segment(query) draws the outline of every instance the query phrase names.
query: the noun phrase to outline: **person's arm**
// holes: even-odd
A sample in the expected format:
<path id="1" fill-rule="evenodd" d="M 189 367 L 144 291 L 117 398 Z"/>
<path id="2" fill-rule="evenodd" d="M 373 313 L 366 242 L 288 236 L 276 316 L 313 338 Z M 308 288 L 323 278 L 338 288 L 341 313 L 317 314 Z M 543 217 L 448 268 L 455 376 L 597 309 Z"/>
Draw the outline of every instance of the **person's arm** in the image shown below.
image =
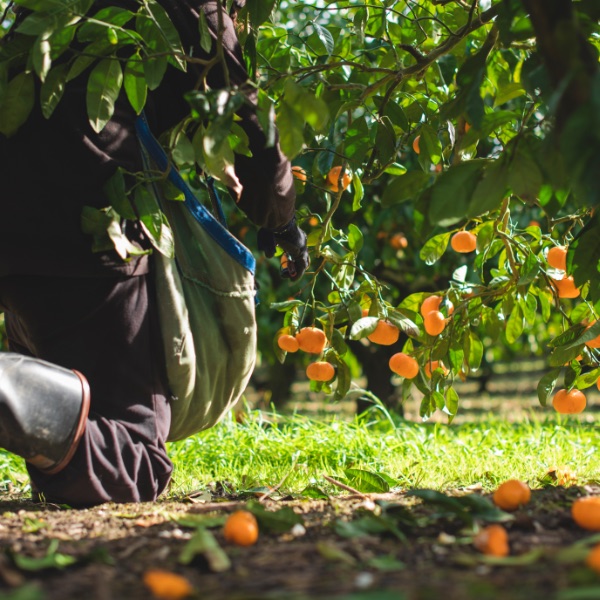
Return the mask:
<path id="1" fill-rule="evenodd" d="M 268 256 L 272 256 L 277 244 L 287 253 L 291 261 L 288 271 L 283 274 L 297 280 L 309 264 L 305 233 L 297 226 L 295 219 L 296 196 L 290 162 L 283 154 L 276 139 L 275 146 L 267 147 L 266 138 L 257 116 L 257 93 L 248 83 L 248 75 L 233 21 L 223 7 L 221 14 L 223 29 L 221 38 L 228 78 L 219 64 L 208 72 L 207 84 L 214 89 L 224 89 L 228 84 L 234 88 L 245 89 L 247 101 L 238 112 L 239 123 L 248 136 L 252 156 L 248 157 L 239 154 L 235 156 L 235 173 L 241 185 L 241 193 L 232 190 L 238 205 L 260 229 L 259 233 L 259 248 Z M 184 50 L 192 50 L 192 55 L 207 58 L 199 43 L 198 28 L 199 10 L 204 12 L 213 40 L 211 51 L 214 52 L 219 28 L 219 6 L 215 0 L 204 2 L 188 0 L 161 0 L 181 35 Z M 178 79 L 176 88 L 181 89 L 180 97 L 196 84 L 201 69 L 191 64 L 187 74 L 173 72 L 173 77 Z M 173 85 L 168 85 L 169 101 L 173 102 Z M 159 114 L 163 110 L 157 107 Z"/>

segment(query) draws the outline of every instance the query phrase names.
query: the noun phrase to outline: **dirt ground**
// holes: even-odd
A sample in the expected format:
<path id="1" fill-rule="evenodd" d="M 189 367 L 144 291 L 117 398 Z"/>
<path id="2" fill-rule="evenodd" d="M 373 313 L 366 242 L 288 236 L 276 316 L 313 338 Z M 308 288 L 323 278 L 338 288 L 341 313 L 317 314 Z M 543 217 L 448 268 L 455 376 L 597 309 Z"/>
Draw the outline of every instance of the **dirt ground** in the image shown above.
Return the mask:
<path id="1" fill-rule="evenodd" d="M 206 600 L 305 600 L 320 599 L 369 600 L 600 600 L 600 576 L 584 566 L 584 559 L 592 543 L 600 543 L 600 535 L 579 528 L 571 518 L 570 507 L 575 497 L 600 494 L 598 480 L 561 488 L 548 479 L 543 487 L 533 491 L 531 502 L 508 516 L 505 526 L 509 534 L 510 556 L 501 560 L 485 557 L 472 546 L 473 528 L 501 517 L 493 509 L 489 496 L 474 488 L 447 492 L 448 502 L 435 502 L 401 491 L 380 496 L 344 492 L 330 498 L 286 497 L 231 497 L 219 487 L 183 498 L 146 504 L 108 505 L 82 510 L 35 504 L 24 498 L 0 493 L 0 599 L 25 600 L 143 600 L 156 598 L 144 583 L 144 574 L 157 568 L 183 576 L 193 588 L 190 597 Z M 489 410 L 509 419 L 533 404 L 530 377 L 525 383 L 530 389 L 518 389 L 519 381 L 513 378 L 510 389 L 503 389 L 506 379 L 493 385 L 486 400 L 476 393 L 461 395 L 464 412 L 458 420 L 469 420 Z M 268 512 L 259 517 L 260 533 L 257 544 L 243 548 L 224 541 L 222 526 L 227 514 L 251 504 Z M 458 509 L 450 503 L 458 499 L 483 499 L 484 504 L 473 503 Z M 416 416 L 418 404 L 407 406 L 405 416 Z M 598 410 L 600 403 L 596 397 L 589 409 Z M 198 531 L 209 532 L 209 539 L 199 536 Z"/>
<path id="2" fill-rule="evenodd" d="M 247 504 L 248 498 L 203 496 L 146 504 L 107 505 L 85 510 L 73 510 L 50 505 L 37 505 L 22 499 L 0 501 L 0 598 L 27 600 L 57 600 L 86 598 L 90 600 L 145 599 L 154 597 L 142 580 L 146 570 L 162 569 L 183 575 L 194 588 L 193 598 L 230 600 L 341 598 L 349 600 L 399 600 L 552 599 L 600 598 L 600 577 L 583 566 L 584 547 L 577 544 L 592 537 L 571 520 L 569 507 L 576 496 L 600 493 L 600 486 L 547 487 L 533 492 L 531 503 L 515 512 L 505 524 L 509 534 L 511 554 L 507 559 L 488 559 L 474 549 L 469 532 L 472 523 L 438 506 L 401 493 L 367 496 L 349 494 L 327 499 L 266 498 L 261 504 L 275 514 L 284 507 L 292 508 L 298 522 L 290 531 L 275 533 L 273 528 L 262 527 L 257 544 L 241 548 L 223 540 L 221 517 Z M 225 570 L 204 547 L 189 551 L 198 526 L 210 531 L 230 562 Z M 483 495 L 476 490 L 458 490 L 450 496 Z"/>

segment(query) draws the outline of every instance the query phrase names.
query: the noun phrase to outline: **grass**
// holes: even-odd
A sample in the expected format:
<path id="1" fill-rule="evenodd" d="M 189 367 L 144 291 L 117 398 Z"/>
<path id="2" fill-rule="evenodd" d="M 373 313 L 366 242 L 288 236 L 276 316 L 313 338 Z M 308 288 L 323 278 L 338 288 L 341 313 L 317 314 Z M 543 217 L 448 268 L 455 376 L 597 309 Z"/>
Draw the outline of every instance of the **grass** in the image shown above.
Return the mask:
<path id="1" fill-rule="evenodd" d="M 175 469 L 171 493 L 175 495 L 206 487 L 210 483 L 220 482 L 232 493 L 276 485 L 283 480 L 282 492 L 298 494 L 311 485 L 328 492 L 339 492 L 324 479 L 324 475 L 342 479 L 346 468 L 357 468 L 384 474 L 394 479 L 398 488 L 429 488 L 441 490 L 479 485 L 486 491 L 494 489 L 501 480 L 518 478 L 529 482 L 533 488 L 538 487 L 548 468 L 555 466 L 568 466 L 577 473 L 580 482 L 597 481 L 600 473 L 600 456 L 595 450 L 599 424 L 558 415 L 540 417 L 534 412 L 516 424 L 488 415 L 473 423 L 447 425 L 439 423 L 419 423 L 369 416 L 348 421 L 335 419 L 327 421 L 313 419 L 296 414 L 287 417 L 255 411 L 240 425 L 231 416 L 211 430 L 169 446 Z"/>
<path id="2" fill-rule="evenodd" d="M 325 480 L 324 475 L 343 480 L 346 468 L 357 468 L 386 475 L 397 482 L 393 487 L 400 489 L 429 488 L 441 491 L 480 485 L 484 491 L 492 491 L 503 479 L 514 478 L 525 480 L 534 488 L 541 485 L 540 481 L 550 466 L 567 466 L 577 473 L 579 482 L 598 481 L 600 477 L 600 453 L 595 452 L 599 423 L 598 413 L 587 413 L 586 420 L 532 411 L 515 423 L 491 414 L 479 416 L 477 421 L 454 424 L 412 422 L 373 411 L 364 417 L 344 420 L 336 417 L 312 418 L 298 414 L 287 416 L 255 410 L 249 413 L 243 423 L 237 423 L 231 414 L 214 428 L 180 442 L 169 444 L 168 449 L 174 464 L 174 475 L 168 497 L 174 498 L 220 483 L 228 492 L 239 493 L 280 484 L 283 493 L 300 494 L 308 487 L 315 486 L 329 494 L 341 491 Z M 0 451 L 0 489 L 28 494 L 28 479 L 22 459 Z"/>

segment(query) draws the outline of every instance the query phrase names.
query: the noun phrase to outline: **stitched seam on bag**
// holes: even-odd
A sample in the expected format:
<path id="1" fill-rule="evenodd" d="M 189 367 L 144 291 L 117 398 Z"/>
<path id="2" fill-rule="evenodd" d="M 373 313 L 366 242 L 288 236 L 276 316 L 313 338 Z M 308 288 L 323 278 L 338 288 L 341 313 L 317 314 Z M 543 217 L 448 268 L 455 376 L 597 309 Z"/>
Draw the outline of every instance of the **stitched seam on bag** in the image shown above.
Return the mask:
<path id="1" fill-rule="evenodd" d="M 256 292 L 254 289 L 247 291 L 231 291 L 229 292 L 218 290 L 198 279 L 191 277 L 187 275 L 183 274 L 186 279 L 207 289 L 216 295 L 223 297 L 227 297 L 238 298 L 242 299 L 253 298 Z"/>

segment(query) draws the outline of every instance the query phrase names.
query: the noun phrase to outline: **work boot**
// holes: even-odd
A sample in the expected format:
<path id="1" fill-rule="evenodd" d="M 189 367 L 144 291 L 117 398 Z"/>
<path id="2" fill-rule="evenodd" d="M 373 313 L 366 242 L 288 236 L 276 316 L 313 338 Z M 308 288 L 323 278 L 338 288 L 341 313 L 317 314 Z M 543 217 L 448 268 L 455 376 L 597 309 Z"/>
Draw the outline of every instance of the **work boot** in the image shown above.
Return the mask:
<path id="1" fill-rule="evenodd" d="M 90 397 L 89 385 L 83 374 L 41 360 L 14 353 L 0 353 L 0 447 L 20 456 L 32 465 L 48 474 L 54 474 L 63 469 L 72 458 L 85 428 L 89 409 Z"/>

